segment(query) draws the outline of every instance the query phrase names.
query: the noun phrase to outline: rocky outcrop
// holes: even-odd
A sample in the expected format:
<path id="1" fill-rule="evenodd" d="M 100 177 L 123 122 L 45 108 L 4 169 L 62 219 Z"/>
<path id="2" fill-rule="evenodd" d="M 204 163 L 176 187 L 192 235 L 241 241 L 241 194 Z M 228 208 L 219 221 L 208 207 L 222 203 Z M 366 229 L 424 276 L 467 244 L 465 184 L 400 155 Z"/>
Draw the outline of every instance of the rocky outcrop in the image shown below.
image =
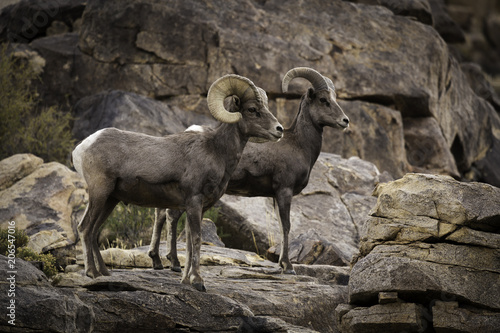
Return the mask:
<path id="1" fill-rule="evenodd" d="M 66 167 L 56 162 L 44 163 L 41 159 L 29 154 L 20 154 L 0 161 L 0 169 L 2 176 L 2 185 L 7 187 L 0 191 L 0 228 L 7 228 L 7 222 L 15 221 L 17 229 L 25 230 L 30 238 L 29 246 L 38 252 L 45 252 L 67 247 L 76 244 L 78 237 L 76 227 L 82 216 L 87 200 L 86 186 L 84 180 L 77 174 Z"/>
<path id="2" fill-rule="evenodd" d="M 500 324 L 500 291 L 498 287 L 500 280 L 500 189 L 489 185 L 478 183 L 461 183 L 447 177 L 418 174 L 409 174 L 399 180 L 378 186 L 375 191 L 378 200 L 365 227 L 356 264 L 352 268 L 349 284 L 349 304 L 336 308 L 342 332 L 366 331 L 380 327 L 388 328 L 387 332 L 406 330 L 411 332 L 432 331 L 472 332 L 480 328 L 485 332 L 495 332 Z"/>
<path id="3" fill-rule="evenodd" d="M 81 140 L 100 129 L 108 127 L 112 127 L 159 136 L 181 132 L 192 124 L 209 125 L 215 124 L 215 121 L 209 116 L 192 112 L 186 112 L 175 105 L 171 105 L 143 96 L 128 92 L 127 91 L 109 91 L 87 97 L 80 100 L 75 106 L 75 110 L 76 120 L 73 129 L 73 133 L 76 138 Z"/>
<path id="4" fill-rule="evenodd" d="M 344 275 L 332 268 L 322 267 L 299 270 L 297 276 L 281 275 L 277 265 L 262 259 L 233 266 L 239 260 L 231 258 L 236 254 L 243 258 L 256 255 L 239 251 L 210 254 L 212 246 L 203 246 L 202 256 L 208 260 L 202 271 L 209 293 L 202 293 L 180 283 L 180 274 L 167 270 L 129 270 L 113 269 L 111 277 L 103 277 L 93 280 L 82 275 L 82 271 L 61 274 L 56 277 L 51 285 L 45 276 L 33 266 L 21 260 L 17 260 L 16 299 L 16 330 L 49 330 L 55 332 L 135 332 L 139 329 L 150 332 L 185 331 L 214 332 L 218 331 L 237 332 L 336 332 L 335 320 L 332 314 L 337 305 L 347 301 L 347 286 L 333 277 Z M 0 329 L 10 329 L 3 317 L 0 321 Z M 0 264 L 7 265 L 7 258 L 0 255 Z M 7 293 L 1 293 L 0 299 L 4 305 Z M 4 286 L 8 281 L 1 281 Z"/>
<path id="5" fill-rule="evenodd" d="M 42 76 L 45 84 L 38 88 L 46 103 L 65 105 L 68 109 L 82 98 L 113 90 L 128 91 L 162 100 L 185 111 L 207 112 L 203 98 L 213 80 L 228 72 L 247 76 L 269 93 L 271 109 L 282 115 L 297 111 L 298 98 L 307 88 L 306 82 L 294 82 L 286 99 L 280 91 L 281 76 L 292 67 L 309 66 L 332 78 L 343 106 L 353 121 L 351 131 L 341 132 L 326 130 L 324 152 L 340 154 L 345 158 L 356 156 L 374 163 L 381 172 L 386 171 L 397 179 L 409 171 L 441 173 L 500 185 L 498 171 L 492 167 L 498 158 L 498 96 L 492 88 L 487 96 L 476 80 L 470 81 L 469 69 L 458 61 L 462 60 L 455 48 L 450 48 L 445 42 L 464 45 L 463 52 L 475 52 L 463 57 L 467 62 L 474 61 L 477 50 L 488 50 L 489 57 L 480 58 L 483 64 L 494 57 L 497 46 L 493 32 L 496 20 L 493 13 L 487 17 L 478 10 L 466 16 L 468 6 L 453 1 L 447 6 L 440 0 L 396 1 L 382 0 L 332 1 L 325 5 L 322 1 L 295 2 L 257 1 L 247 0 L 235 6 L 216 0 L 199 2 L 185 1 L 173 5 L 147 0 L 107 1 L 96 0 L 87 2 L 80 29 L 34 39 L 26 52 L 34 53 L 45 60 Z M 403 134 L 414 118 L 432 118 L 432 130 Z M 438 149 L 428 151 L 428 137 L 440 143 Z M 2 14 L 15 17 L 17 12 L 12 7 L 4 7 Z M 15 20 L 2 31 L 16 31 Z M 414 134 L 424 135 L 423 140 L 408 139 Z M 479 33 L 483 37 L 475 48 L 474 40 Z M 425 154 L 430 160 L 414 159 Z M 496 68 L 491 61 L 484 68 Z M 67 7 L 61 6 L 59 13 L 65 12 Z M 52 12 L 50 5 L 44 12 Z M 70 2 L 77 7 L 81 2 Z"/>

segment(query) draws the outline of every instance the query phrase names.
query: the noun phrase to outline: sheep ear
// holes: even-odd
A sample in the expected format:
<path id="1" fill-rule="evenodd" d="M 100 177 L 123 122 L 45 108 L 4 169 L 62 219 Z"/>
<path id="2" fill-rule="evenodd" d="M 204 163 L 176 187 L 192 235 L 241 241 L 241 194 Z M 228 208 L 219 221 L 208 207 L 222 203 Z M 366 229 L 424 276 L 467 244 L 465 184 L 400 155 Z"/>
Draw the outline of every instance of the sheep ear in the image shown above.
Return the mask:
<path id="1" fill-rule="evenodd" d="M 315 92 L 313 88 L 309 88 L 307 92 L 307 96 L 309 100 L 313 100 L 315 97 Z"/>
<path id="2" fill-rule="evenodd" d="M 241 101 L 239 97 L 235 95 L 233 95 L 232 98 L 232 102 L 235 106 L 239 108 L 241 103 Z"/>

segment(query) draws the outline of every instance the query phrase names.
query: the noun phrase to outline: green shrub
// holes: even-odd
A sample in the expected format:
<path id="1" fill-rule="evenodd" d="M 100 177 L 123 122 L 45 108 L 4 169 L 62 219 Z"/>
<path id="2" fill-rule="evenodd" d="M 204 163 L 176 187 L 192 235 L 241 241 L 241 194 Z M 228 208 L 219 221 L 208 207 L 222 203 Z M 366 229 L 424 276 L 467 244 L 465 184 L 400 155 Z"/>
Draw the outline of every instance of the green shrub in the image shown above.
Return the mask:
<path id="1" fill-rule="evenodd" d="M 27 261 L 39 261 L 43 262 L 43 271 L 49 278 L 57 274 L 56 262 L 56 258 L 51 254 L 41 254 L 37 253 L 26 245 L 29 243 L 29 237 L 24 230 L 19 230 L 16 228 L 13 233 L 9 233 L 16 238 L 14 238 L 14 243 L 16 251 L 16 258 L 18 258 Z M 8 241 L 9 229 L 0 229 L 0 254 L 4 255 L 8 255 L 8 247 L 9 243 Z"/>
<path id="2" fill-rule="evenodd" d="M 56 259 L 53 255 L 49 253 L 45 254 L 41 254 L 37 253 L 29 247 L 22 247 L 17 249 L 17 257 L 26 261 L 41 261 L 43 264 L 43 271 L 48 278 L 55 276 L 58 272 L 56 265 Z"/>
<path id="3" fill-rule="evenodd" d="M 13 236 L 15 248 L 18 249 L 27 245 L 29 241 L 29 237 L 24 230 L 19 230 L 15 228 L 13 233 L 10 234 Z M 9 230 L 7 229 L 0 229 L 0 254 L 5 255 L 7 254 L 9 242 L 8 243 L 9 235 Z"/>
<path id="4" fill-rule="evenodd" d="M 105 239 L 101 239 L 101 244 L 105 247 L 118 247 L 127 249 L 149 244 L 152 233 L 152 227 L 154 223 L 154 209 L 119 203 L 114 210 L 101 229 L 101 231 L 105 237 Z"/>
<path id="5" fill-rule="evenodd" d="M 36 92 L 32 87 L 32 82 L 39 79 L 28 63 L 19 63 L 11 56 L 7 54 L 5 45 L 0 51 L 0 143 L 0 160 L 18 153 L 32 153 L 42 158 L 46 161 L 56 161 L 67 164 L 69 155 L 75 143 L 71 133 L 71 125 L 73 120 L 71 114 L 62 112 L 56 107 L 40 107 Z"/>

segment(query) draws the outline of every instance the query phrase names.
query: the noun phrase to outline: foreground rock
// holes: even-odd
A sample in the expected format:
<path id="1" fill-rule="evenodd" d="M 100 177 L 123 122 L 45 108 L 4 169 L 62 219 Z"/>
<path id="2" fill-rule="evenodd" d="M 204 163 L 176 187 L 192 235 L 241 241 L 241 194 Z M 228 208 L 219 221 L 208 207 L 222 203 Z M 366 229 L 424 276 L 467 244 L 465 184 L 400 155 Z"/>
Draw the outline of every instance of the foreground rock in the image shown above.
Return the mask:
<path id="1" fill-rule="evenodd" d="M 16 330 L 49 330 L 55 332 L 135 332 L 139 329 L 150 332 L 179 331 L 213 332 L 217 331 L 238 332 L 336 332 L 333 313 L 336 306 L 347 301 L 346 271 L 322 266 L 297 267 L 298 276 L 282 275 L 277 265 L 260 258 L 254 253 L 202 245 L 202 257 L 204 261 L 202 272 L 209 293 L 202 293 L 180 283 L 180 274 L 166 269 L 161 271 L 138 269 L 133 270 L 113 269 L 111 277 L 103 277 L 93 280 L 83 275 L 83 267 L 73 266 L 73 272 L 58 275 L 51 284 L 44 275 L 33 266 L 21 260 L 17 263 Z M 0 324 L 2 330 L 11 328 L 3 317 Z M 6 257 L 0 255 L 0 264 L 7 266 Z M 3 305 L 7 296 L 4 292 L 0 297 Z M 146 249 L 136 249 L 135 253 L 146 253 Z M 2 286 L 8 281 L 1 281 Z"/>
<path id="2" fill-rule="evenodd" d="M 429 330 L 433 327 L 438 332 L 473 332 L 479 329 L 483 332 L 496 332 L 500 324 L 500 225 L 500 189 L 486 184 L 458 182 L 448 177 L 417 174 L 408 174 L 402 179 L 386 184 L 379 185 L 375 191 L 378 200 L 371 217 L 367 222 L 360 245 L 360 253 L 352 270 L 349 285 L 349 305 L 338 306 L 337 314 L 342 332 L 368 331 L 383 327 L 386 332 L 397 332 L 403 330 L 414 332 Z"/>
<path id="3" fill-rule="evenodd" d="M 45 252 L 74 245 L 78 240 L 76 228 L 84 211 L 87 198 L 85 183 L 79 175 L 60 163 L 55 162 L 45 163 L 39 158 L 28 154 L 19 154 L 0 161 L 1 183 L 4 188 L 0 193 L 0 228 L 6 228 L 9 221 L 15 221 L 18 229 L 25 230 L 30 238 L 29 246 L 37 252 Z"/>

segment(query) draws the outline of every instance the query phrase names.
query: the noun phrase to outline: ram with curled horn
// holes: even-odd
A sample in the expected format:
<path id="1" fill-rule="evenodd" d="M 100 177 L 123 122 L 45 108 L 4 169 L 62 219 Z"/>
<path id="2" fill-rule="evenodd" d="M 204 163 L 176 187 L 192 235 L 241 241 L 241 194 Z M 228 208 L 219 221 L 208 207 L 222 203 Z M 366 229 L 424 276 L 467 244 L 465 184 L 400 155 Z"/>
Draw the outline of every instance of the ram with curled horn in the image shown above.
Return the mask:
<path id="1" fill-rule="evenodd" d="M 93 278 L 109 274 L 98 248 L 98 231 L 118 202 L 148 207 L 168 208 L 187 211 L 187 266 L 182 277 L 182 282 L 193 286 L 199 290 L 206 290 L 200 273 L 201 221 L 203 212 L 209 208 L 223 195 L 231 175 L 235 170 L 247 141 L 252 138 L 277 142 L 282 137 L 283 128 L 268 109 L 265 93 L 247 78 L 233 74 L 222 77 L 213 83 L 208 93 L 207 100 L 212 115 L 222 123 L 210 132 L 184 132 L 163 137 L 157 137 L 111 128 L 102 129 L 82 141 L 72 153 L 73 162 L 76 169 L 88 184 L 89 203 L 78 228 L 82 241 L 86 274 Z M 229 96 L 232 100 L 230 113 L 224 107 L 224 101 Z"/>
<path id="2" fill-rule="evenodd" d="M 228 194 L 251 197 L 256 196 L 273 197 L 281 225 L 282 236 L 279 263 L 284 273 L 293 274 L 295 273 L 288 254 L 288 237 L 290 229 L 290 212 L 292 197 L 300 193 L 308 184 L 310 173 L 321 151 L 323 128 L 327 126 L 342 129 L 348 128 L 349 120 L 337 102 L 333 81 L 311 68 L 299 67 L 291 70 L 285 75 L 282 81 L 282 92 L 287 92 L 289 83 L 296 78 L 303 78 L 309 81 L 312 85 L 302 97 L 298 112 L 290 128 L 286 129 L 282 140 L 276 143 L 254 144 L 250 143 L 246 146 L 239 164 L 236 170 L 231 177 L 226 193 Z M 180 271 L 180 266 L 176 250 L 176 233 L 177 223 L 182 211 L 169 210 L 165 212 L 157 210 L 152 240 L 150 247 L 149 254 L 153 261 L 153 267 L 157 269 L 163 269 L 159 255 L 159 243 L 162 226 L 167 220 L 167 258 L 172 262 L 171 269 Z"/>

